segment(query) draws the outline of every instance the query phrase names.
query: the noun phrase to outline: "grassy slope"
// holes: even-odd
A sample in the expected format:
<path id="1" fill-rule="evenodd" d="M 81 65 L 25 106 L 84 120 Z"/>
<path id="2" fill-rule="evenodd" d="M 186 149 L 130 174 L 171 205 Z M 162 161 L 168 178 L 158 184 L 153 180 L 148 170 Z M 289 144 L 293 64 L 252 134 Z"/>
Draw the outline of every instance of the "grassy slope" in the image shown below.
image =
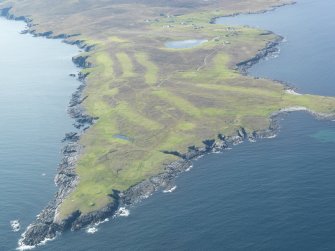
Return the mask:
<path id="1" fill-rule="evenodd" d="M 102 207 L 113 200 L 109 195 L 113 189 L 122 191 L 147 178 L 164 171 L 164 165 L 176 160 L 174 156 L 163 154 L 163 150 L 186 152 L 190 145 L 202 146 L 202 140 L 216 138 L 219 133 L 233 136 L 238 128 L 243 127 L 249 132 L 268 128 L 270 115 L 280 109 L 295 106 L 304 106 L 316 112 L 335 113 L 335 99 L 309 95 L 296 96 L 286 93 L 282 85 L 272 81 L 243 76 L 234 70 L 236 64 L 252 57 L 270 41 L 275 40 L 275 35 L 258 30 L 244 27 L 232 28 L 221 25 L 212 25 L 208 22 L 216 16 L 264 9 L 288 1 L 272 0 L 255 1 L 251 0 L 195 1 L 155 1 L 141 0 L 134 4 L 130 1 L 72 1 L 60 0 L 56 8 L 48 8 L 51 0 L 24 0 L 20 1 L 5 1 L 4 5 L 14 5 L 13 11 L 18 15 L 30 15 L 38 25 L 33 28 L 40 32 L 51 30 L 56 34 L 82 34 L 70 39 L 80 39 L 97 46 L 88 55 L 93 67 L 85 70 L 90 73 L 87 79 L 88 83 L 85 93 L 88 97 L 83 104 L 89 114 L 100 117 L 97 123 L 82 136 L 81 143 L 86 149 L 78 161 L 77 172 L 80 178 L 80 184 L 61 206 L 61 217 L 65 217 L 78 208 L 82 213 L 89 213 Z M 170 40 L 194 39 L 194 38 L 208 39 L 210 41 L 192 49 L 164 49 L 164 42 Z M 130 140 L 118 138 L 114 135 L 126 135 Z"/>

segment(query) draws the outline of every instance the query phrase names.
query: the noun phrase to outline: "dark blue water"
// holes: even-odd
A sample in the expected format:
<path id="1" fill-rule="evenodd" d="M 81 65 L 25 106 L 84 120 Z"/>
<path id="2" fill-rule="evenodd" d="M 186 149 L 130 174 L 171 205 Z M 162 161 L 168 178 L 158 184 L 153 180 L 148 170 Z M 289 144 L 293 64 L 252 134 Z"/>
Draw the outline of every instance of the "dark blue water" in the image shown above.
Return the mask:
<path id="1" fill-rule="evenodd" d="M 280 119 L 281 131 L 276 139 L 267 139 L 254 143 L 245 143 L 221 154 L 209 155 L 195 162 L 192 170 L 180 176 L 176 181 L 177 189 L 172 193 L 158 193 L 131 208 L 129 217 L 119 217 L 99 226 L 96 234 L 89 234 L 84 231 L 66 233 L 36 250 L 286 250 L 334 250 L 335 244 L 334 234 L 335 230 L 335 121 L 318 121 L 304 113 L 293 113 Z M 269 29 L 286 37 L 288 42 L 281 46 L 281 53 L 278 58 L 262 62 L 251 69 L 251 73 L 260 76 L 266 76 L 292 82 L 300 92 L 335 95 L 334 54 L 334 26 L 333 15 L 334 5 L 333 0 L 301 0 L 298 5 L 286 7 L 261 15 L 241 16 L 223 20 L 227 23 L 244 23 Z M 1 176 L 1 190 L 6 199 L 4 203 L 12 205 L 4 215 L 1 207 L 1 231 L 6 232 L 7 242 L 0 238 L 0 243 L 10 250 L 14 245 L 16 235 L 8 231 L 7 218 L 18 217 L 32 218 L 50 197 L 52 184 L 51 178 L 40 185 L 35 184 L 44 180 L 40 174 L 48 169 L 52 175 L 54 171 L 47 163 L 26 177 L 26 181 L 12 184 L 22 172 L 21 168 L 14 169 L 3 181 Z M 49 153 L 23 151 L 16 142 L 12 147 L 20 150 L 20 158 L 29 153 L 31 161 L 40 156 L 54 154 L 52 161 L 57 162 L 58 142 L 62 135 L 54 135 L 55 140 Z M 45 194 L 25 190 L 31 186 L 46 190 Z M 27 170 L 35 170 L 35 165 L 25 162 Z M 16 130 L 20 132 L 24 127 L 20 125 Z M 66 73 L 59 72 L 65 79 Z M 7 186 L 3 186 L 2 182 L 6 182 Z M 71 71 L 71 65 L 66 70 Z"/>
<path id="2" fill-rule="evenodd" d="M 83 231 L 79 233 L 67 233 L 47 245 L 46 250 L 55 250 L 62 245 L 62 250 L 333 250 L 335 243 L 333 234 L 335 229 L 335 172 L 334 161 L 335 138 L 333 133 L 331 142 L 324 142 L 314 135 L 325 130 L 335 133 L 335 122 L 318 122 L 305 114 L 293 114 L 282 121 L 282 133 L 274 140 L 264 140 L 257 143 L 246 143 L 220 154 L 213 154 L 196 161 L 193 169 L 177 179 L 177 188 L 173 193 L 165 194 L 160 192 L 131 209 L 128 217 L 118 218 L 99 226 L 99 231 L 91 236 Z M 309 126 L 301 127 L 302 122 Z"/>

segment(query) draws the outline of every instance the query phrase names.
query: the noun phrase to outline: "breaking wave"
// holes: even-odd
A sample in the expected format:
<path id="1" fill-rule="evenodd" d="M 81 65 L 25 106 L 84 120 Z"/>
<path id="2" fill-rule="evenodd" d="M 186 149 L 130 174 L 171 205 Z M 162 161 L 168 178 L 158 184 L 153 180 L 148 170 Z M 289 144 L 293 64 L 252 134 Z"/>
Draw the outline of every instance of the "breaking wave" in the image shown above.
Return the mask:
<path id="1" fill-rule="evenodd" d="M 174 186 L 169 189 L 163 190 L 163 193 L 170 193 L 176 190 L 177 186 Z"/>
<path id="2" fill-rule="evenodd" d="M 130 215 L 130 211 L 124 207 L 120 207 L 115 214 L 116 218 L 117 216 L 122 217 L 126 217 Z"/>

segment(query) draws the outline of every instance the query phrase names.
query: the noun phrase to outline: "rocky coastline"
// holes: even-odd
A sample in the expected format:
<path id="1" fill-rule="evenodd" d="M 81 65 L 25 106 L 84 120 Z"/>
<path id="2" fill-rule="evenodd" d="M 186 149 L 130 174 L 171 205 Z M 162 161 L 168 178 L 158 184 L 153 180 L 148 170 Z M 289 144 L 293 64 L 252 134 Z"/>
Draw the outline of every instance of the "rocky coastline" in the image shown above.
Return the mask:
<path id="1" fill-rule="evenodd" d="M 208 139 L 203 141 L 203 147 L 190 146 L 188 152 L 184 153 L 174 152 L 164 152 L 167 154 L 172 154 L 177 156 L 181 159 L 164 167 L 164 172 L 141 182 L 137 184 L 125 191 L 115 191 L 110 195 L 114 202 L 99 210 L 88 214 L 82 215 L 79 211 L 75 212 L 65 220 L 59 220 L 58 213 L 59 206 L 63 201 L 75 188 L 79 181 L 79 179 L 75 171 L 75 166 L 78 158 L 83 150 L 83 148 L 78 142 L 82 133 L 95 123 L 98 118 L 89 116 L 80 104 L 88 97 L 83 96 L 83 92 L 85 88 L 87 75 L 79 73 L 78 78 L 80 84 L 76 92 L 73 94 L 69 104 L 68 111 L 69 115 L 75 120 L 74 126 L 80 132 L 71 132 L 66 134 L 63 140 L 67 144 L 62 150 L 63 158 L 58 168 L 56 176 L 54 180 L 58 190 L 53 198 L 37 217 L 36 219 L 26 230 L 19 241 L 19 246 L 24 247 L 33 247 L 42 243 L 48 240 L 54 239 L 58 234 L 67 230 L 78 230 L 91 224 L 99 222 L 115 214 L 120 207 L 128 206 L 148 197 L 158 190 L 170 187 L 177 176 L 188 169 L 192 164 L 192 160 L 209 153 L 214 152 L 220 152 L 230 147 L 241 143 L 246 140 L 253 141 L 263 138 L 270 138 L 276 135 L 279 129 L 277 119 L 278 115 L 284 112 L 289 112 L 292 110 L 286 110 L 280 111 L 271 117 L 271 124 L 267 130 L 257 131 L 248 134 L 245 129 L 241 128 L 236 131 L 235 135 L 227 136 L 220 134 L 214 139 Z M 52 32 L 36 33 L 33 28 L 34 25 L 31 19 L 24 17 L 15 17 L 11 12 L 10 8 L 0 10 L 0 14 L 10 19 L 26 21 L 28 29 L 22 33 L 30 33 L 36 36 L 42 36 L 53 39 L 62 39 L 66 43 L 73 44 L 86 51 L 92 50 L 93 46 L 88 45 L 80 40 L 67 40 L 68 38 L 77 36 L 77 34 L 71 35 L 62 34 L 55 36 Z M 244 74 L 247 74 L 247 69 L 258 62 L 262 59 L 278 51 L 278 45 L 282 42 L 283 38 L 279 36 L 276 40 L 270 43 L 253 58 L 238 64 L 236 68 Z M 79 68 L 85 68 L 92 67 L 87 57 L 81 56 L 73 57 L 73 61 Z M 321 118 L 326 116 L 320 114 L 314 114 Z"/>
<path id="2" fill-rule="evenodd" d="M 62 202 L 75 188 L 79 181 L 79 179 L 75 171 L 76 162 L 82 151 L 82 146 L 78 143 L 81 134 L 85 132 L 98 119 L 87 115 L 81 104 L 86 98 L 81 96 L 86 85 L 85 78 L 88 76 L 79 72 L 78 77 L 80 84 L 77 89 L 72 95 L 68 108 L 68 113 L 70 117 L 74 119 L 75 123 L 73 124 L 77 131 L 67 133 L 62 141 L 67 143 L 61 151 L 63 157 L 59 165 L 54 181 L 58 189 L 54 197 L 36 218 L 34 222 L 28 226 L 18 243 L 19 247 L 26 248 L 30 248 L 43 243 L 56 237 L 58 233 L 62 232 L 68 229 L 77 229 L 80 227 L 74 227 L 77 219 L 80 214 L 79 212 L 73 213 L 66 221 L 56 222 L 57 209 Z M 22 16 L 16 16 L 10 12 L 11 8 L 0 9 L 0 15 L 10 20 L 23 21 L 27 24 L 27 29 L 21 32 L 23 34 L 29 33 L 36 37 L 45 37 L 51 39 L 62 39 L 63 42 L 77 46 L 87 52 L 93 49 L 94 46 L 90 46 L 79 40 L 66 40 L 77 35 L 66 35 L 68 34 L 55 35 L 51 32 L 38 33 L 33 29 L 34 25 L 32 19 Z M 87 57 L 80 56 L 80 55 L 72 58 L 73 63 L 82 69 L 90 67 L 92 65 L 87 61 Z"/>
<path id="3" fill-rule="evenodd" d="M 55 180 L 58 190 L 54 198 L 38 216 L 36 220 L 27 229 L 23 234 L 19 242 L 19 246 L 25 246 L 32 247 L 53 239 L 60 233 L 69 230 L 78 230 L 92 224 L 100 222 L 109 217 L 113 216 L 119 208 L 128 206 L 136 203 L 148 197 L 158 190 L 170 188 L 178 175 L 183 172 L 189 169 L 192 164 L 192 160 L 209 153 L 214 152 L 220 152 L 235 145 L 239 144 L 246 140 L 253 141 L 262 138 L 270 138 L 275 136 L 278 129 L 276 121 L 273 117 L 271 125 L 268 130 L 254 132 L 249 135 L 244 128 L 237 129 L 235 136 L 227 136 L 219 134 L 216 139 L 208 139 L 203 141 L 203 147 L 190 146 L 187 153 L 171 152 L 164 152 L 167 154 L 173 154 L 181 158 L 180 159 L 164 167 L 164 172 L 141 182 L 124 191 L 118 191 L 114 190 L 110 196 L 114 198 L 113 202 L 98 211 L 93 212 L 83 215 L 78 211 L 74 213 L 64 220 L 58 220 L 58 207 L 62 202 L 75 188 L 79 181 L 78 177 L 75 172 L 76 159 L 81 155 L 82 147 L 77 143 L 81 135 L 75 132 L 67 133 L 63 141 L 69 142 L 62 151 L 64 157 L 59 166 Z M 87 97 L 81 97 L 86 84 L 85 81 L 86 76 L 79 74 L 78 78 L 81 82 L 81 84 L 73 95 L 69 105 L 69 114 L 77 122 L 73 125 L 79 129 L 83 129 L 83 132 L 91 126 L 97 118 L 93 118 L 87 115 L 81 106 L 82 101 Z M 79 56 L 73 58 L 73 62 L 83 69 L 91 66 L 86 57 Z M 264 51 L 264 55 L 268 55 L 269 52 Z M 258 55 L 257 60 L 262 59 Z"/>
<path id="4" fill-rule="evenodd" d="M 266 44 L 267 45 L 254 56 L 254 57 L 239 63 L 236 65 L 236 69 L 244 75 L 248 75 L 248 69 L 259 62 L 259 61 L 269 57 L 273 57 L 277 54 L 279 53 L 279 46 L 284 40 L 285 39 L 281 36 L 276 35 L 276 39 Z M 273 32 L 269 31 L 268 31 L 260 35 L 266 35 L 273 34 Z M 288 85 L 282 82 L 281 82 L 282 84 L 286 85 Z"/>
<path id="5" fill-rule="evenodd" d="M 291 2 L 283 3 L 275 5 L 268 9 L 256 11 L 251 11 L 243 13 L 238 12 L 233 14 L 221 16 L 217 16 L 213 17 L 210 21 L 211 24 L 215 24 L 217 19 L 223 17 L 234 17 L 236 16 L 246 14 L 244 15 L 253 14 L 262 14 L 267 12 L 276 10 L 277 8 L 284 7 L 284 6 L 297 4 L 297 2 L 292 0 Z"/>

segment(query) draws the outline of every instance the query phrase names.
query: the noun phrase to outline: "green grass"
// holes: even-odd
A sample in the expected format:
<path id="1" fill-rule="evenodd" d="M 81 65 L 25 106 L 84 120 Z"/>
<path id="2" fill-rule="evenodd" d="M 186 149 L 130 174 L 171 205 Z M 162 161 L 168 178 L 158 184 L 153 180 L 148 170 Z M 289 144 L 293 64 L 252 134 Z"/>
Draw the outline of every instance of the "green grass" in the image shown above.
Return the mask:
<path id="1" fill-rule="evenodd" d="M 123 73 L 122 76 L 123 78 L 127 78 L 134 77 L 135 74 L 133 68 L 133 64 L 131 60 L 127 54 L 123 52 L 118 52 L 120 53 L 116 53 L 118 60 L 121 65 Z"/>
<path id="2" fill-rule="evenodd" d="M 127 43 L 128 41 L 128 40 L 121 38 L 117 36 L 110 36 L 108 39 L 109 42 L 116 43 Z"/>
<path id="3" fill-rule="evenodd" d="M 148 118 L 142 115 L 138 112 L 137 113 L 136 108 L 133 108 L 129 107 L 127 103 L 120 103 L 115 110 L 118 115 L 124 118 L 131 124 L 135 124 L 142 127 L 146 128 L 149 130 L 157 130 L 162 128 L 162 126 L 154 120 Z"/>
<path id="4" fill-rule="evenodd" d="M 113 79 L 114 75 L 113 64 L 113 62 L 108 53 L 104 52 L 100 52 L 94 55 L 95 63 L 97 69 L 100 73 L 105 79 Z"/>
<path id="5" fill-rule="evenodd" d="M 145 79 L 145 82 L 150 85 L 154 85 L 157 84 L 158 78 L 158 73 L 159 69 L 158 68 L 155 64 L 151 62 L 146 54 L 142 53 L 136 53 L 135 55 L 136 59 L 142 66 L 146 68 L 146 71 L 144 75 Z"/>
<path id="6" fill-rule="evenodd" d="M 77 210 L 85 214 L 98 210 L 112 202 L 111 193 L 115 190 L 124 191 L 142 181 L 164 171 L 164 165 L 176 160 L 175 156 L 163 154 L 162 151 L 178 151 L 185 154 L 189 146 L 203 146 L 203 140 L 216 138 L 219 132 L 228 135 L 236 135 L 236 130 L 243 126 L 248 133 L 268 129 L 271 115 L 281 109 L 297 106 L 302 106 L 319 113 L 335 114 L 335 99 L 331 97 L 324 97 L 312 95 L 292 95 L 285 92 L 284 86 L 271 80 L 257 79 L 242 75 L 234 69 L 236 64 L 251 58 L 269 42 L 277 38 L 274 34 L 259 35 L 265 31 L 244 27 L 230 27 L 223 25 L 213 25 L 208 23 L 213 17 L 241 12 L 265 10 L 276 4 L 289 2 L 285 0 L 236 0 L 192 1 L 192 8 L 184 7 L 180 8 L 177 1 L 156 0 L 153 8 L 152 1 L 146 0 L 130 4 L 125 4 L 118 1 L 72 1 L 60 0 L 54 8 L 49 8 L 54 2 L 50 0 L 9 0 L 0 3 L 0 8 L 12 4 L 17 15 L 30 15 L 38 26 L 32 26 L 39 32 L 52 31 L 56 34 L 81 34 L 66 40 L 73 42 L 78 39 L 95 46 L 93 50 L 83 53 L 92 64 L 91 68 L 83 69 L 82 73 L 89 73 L 84 94 L 88 98 L 81 104 L 88 114 L 99 117 L 98 122 L 82 135 L 80 142 L 84 150 L 79 159 L 76 168 L 80 181 L 75 190 L 64 200 L 59 209 L 61 220 Z M 165 48 L 164 43 L 169 40 L 183 40 L 186 39 L 208 39 L 208 42 L 192 49 L 182 50 Z M 161 13 L 184 13 L 177 16 L 160 16 Z M 114 137 L 119 134 L 127 136 L 130 140 L 124 140 Z"/>
<path id="7" fill-rule="evenodd" d="M 210 57 L 204 62 L 196 69 L 192 71 L 181 72 L 181 76 L 182 78 L 186 78 L 197 81 L 207 82 L 211 82 L 217 80 L 231 79 L 234 78 L 238 77 L 239 75 L 236 71 L 229 69 L 227 66 L 229 62 L 229 55 L 223 54 L 218 54 L 210 61 Z M 210 64 L 212 65 L 207 65 Z"/>
<path id="8" fill-rule="evenodd" d="M 171 36 L 171 40 L 186 36 L 184 27 L 179 32 L 175 29 L 170 33 L 157 34 L 151 44 L 157 49 L 137 52 L 121 48 L 121 52 L 110 50 L 114 54 L 123 73 L 113 81 L 101 81 L 101 74 L 93 75 L 87 90 L 93 95 L 83 103 L 89 112 L 100 117 L 98 123 L 85 134 L 81 142 L 87 148 L 77 164 L 77 172 L 81 180 L 77 188 L 62 205 L 61 210 L 62 218 L 77 209 L 84 213 L 92 212 L 111 202 L 112 198 L 107 195 L 114 189 L 123 191 L 143 180 L 163 171 L 163 165 L 176 159 L 176 156 L 164 155 L 162 150 L 185 152 L 190 145 L 202 146 L 202 140 L 216 138 L 217 134 L 234 135 L 239 127 L 244 127 L 248 133 L 267 129 L 270 123 L 269 117 L 280 109 L 295 106 L 303 106 L 315 111 L 325 113 L 335 113 L 335 99 L 308 95 L 297 96 L 286 93 L 283 86 L 270 80 L 256 79 L 241 75 L 232 67 L 237 63 L 251 57 L 268 42 L 276 38 L 271 34 L 262 37 L 262 41 L 258 41 L 261 31 L 248 28 L 240 28 L 239 33 L 230 40 L 231 44 L 222 47 L 222 39 L 191 50 L 166 50 L 162 46 L 167 36 Z M 96 59 L 97 65 L 93 70 L 101 72 L 104 80 L 107 76 L 108 80 L 114 78 L 115 72 L 105 70 L 115 68 L 109 55 L 98 53 L 91 56 Z M 222 32 L 221 26 L 212 25 L 203 30 L 204 36 L 211 38 L 217 32 Z M 128 141 L 115 138 L 116 134 L 128 135 L 133 141 Z M 144 71 L 137 72 L 133 60 L 143 67 Z M 112 99 L 116 102 L 111 106 L 106 102 L 106 98 Z M 159 31 L 154 24 L 153 33 Z M 164 79 L 158 85 L 158 78 Z M 120 43 L 114 38 L 113 43 Z"/>
<path id="9" fill-rule="evenodd" d="M 174 106 L 178 109 L 182 111 L 190 116 L 195 117 L 200 117 L 201 115 L 201 111 L 194 106 L 193 104 L 182 98 L 166 90 L 159 89 L 154 91 L 153 94 L 156 95 L 162 99 L 163 99 L 169 103 L 169 104 Z"/>

